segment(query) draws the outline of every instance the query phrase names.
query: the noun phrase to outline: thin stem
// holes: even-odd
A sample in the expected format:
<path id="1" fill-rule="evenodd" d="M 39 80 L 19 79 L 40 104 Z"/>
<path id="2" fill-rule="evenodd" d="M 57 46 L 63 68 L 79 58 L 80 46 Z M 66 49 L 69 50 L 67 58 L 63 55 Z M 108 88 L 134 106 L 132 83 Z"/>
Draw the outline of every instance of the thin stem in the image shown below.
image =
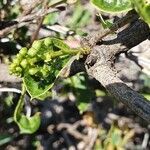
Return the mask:
<path id="1" fill-rule="evenodd" d="M 40 19 L 38 25 L 37 29 L 36 30 L 33 34 L 32 38 L 31 39 L 31 43 L 35 42 L 33 41 L 37 39 L 41 26 L 44 20 L 44 18 L 45 16 L 40 17 L 42 18 L 38 18 Z M 43 9 L 47 10 L 48 8 L 47 9 L 48 0 L 45 0 L 43 4 Z"/>
<path id="2" fill-rule="evenodd" d="M 19 117 L 21 113 L 24 103 L 24 98 L 26 91 L 26 89 L 23 83 L 22 85 L 22 92 L 19 100 L 15 110 L 14 113 L 14 121 L 17 122 L 18 122 Z"/>
<path id="3" fill-rule="evenodd" d="M 79 53 L 80 52 L 82 51 L 80 49 L 76 49 L 76 50 L 71 49 L 69 50 L 64 50 L 66 51 L 62 50 L 54 52 L 53 53 L 51 56 L 51 59 L 61 56 L 65 55 L 66 54 L 75 55 Z"/>
<path id="4" fill-rule="evenodd" d="M 0 92 L 11 92 L 20 94 L 21 92 L 21 90 L 15 88 L 11 88 L 3 87 L 4 88 L 0 88 Z"/>

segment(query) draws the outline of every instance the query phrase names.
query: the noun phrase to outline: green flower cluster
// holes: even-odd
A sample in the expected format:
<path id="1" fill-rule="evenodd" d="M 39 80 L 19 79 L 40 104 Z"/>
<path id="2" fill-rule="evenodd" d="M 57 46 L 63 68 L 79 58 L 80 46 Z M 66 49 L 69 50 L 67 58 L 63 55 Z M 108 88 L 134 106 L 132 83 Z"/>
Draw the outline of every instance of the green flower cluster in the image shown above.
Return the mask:
<path id="1" fill-rule="evenodd" d="M 30 49 L 24 48 L 22 48 L 13 61 L 13 62 L 10 66 L 10 73 L 13 74 L 18 75 L 16 76 L 22 77 L 26 74 L 34 75 L 35 76 L 44 78 L 48 76 L 51 69 L 52 59 L 69 53 L 70 52 L 70 48 L 60 40 L 59 39 L 51 38 L 45 38 L 45 39 L 34 41 Z"/>
<path id="2" fill-rule="evenodd" d="M 85 48 L 85 47 L 82 48 L 72 49 L 66 44 L 61 40 L 56 38 L 51 38 L 50 37 L 43 39 L 34 41 L 30 49 L 24 48 L 22 48 L 13 61 L 13 62 L 10 66 L 10 73 L 16 75 L 20 77 L 24 77 L 26 75 L 30 75 L 43 79 L 48 78 L 50 73 L 55 75 L 59 71 L 62 69 L 62 66 L 65 62 L 69 60 L 65 58 L 72 58 L 70 57 L 76 55 L 80 57 L 81 56 L 89 53 L 89 48 Z"/>

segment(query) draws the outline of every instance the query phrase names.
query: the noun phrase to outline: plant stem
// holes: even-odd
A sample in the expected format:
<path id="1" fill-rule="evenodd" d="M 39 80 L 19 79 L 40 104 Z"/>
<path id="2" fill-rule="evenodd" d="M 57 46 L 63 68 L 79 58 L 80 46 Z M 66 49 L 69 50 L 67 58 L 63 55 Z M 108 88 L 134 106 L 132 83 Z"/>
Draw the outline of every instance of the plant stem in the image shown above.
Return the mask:
<path id="1" fill-rule="evenodd" d="M 14 116 L 14 121 L 17 122 L 19 121 L 17 121 L 19 116 L 20 116 L 24 103 L 24 98 L 26 91 L 25 85 L 23 83 L 22 85 L 22 92 L 19 100 L 17 105 L 15 109 Z"/>

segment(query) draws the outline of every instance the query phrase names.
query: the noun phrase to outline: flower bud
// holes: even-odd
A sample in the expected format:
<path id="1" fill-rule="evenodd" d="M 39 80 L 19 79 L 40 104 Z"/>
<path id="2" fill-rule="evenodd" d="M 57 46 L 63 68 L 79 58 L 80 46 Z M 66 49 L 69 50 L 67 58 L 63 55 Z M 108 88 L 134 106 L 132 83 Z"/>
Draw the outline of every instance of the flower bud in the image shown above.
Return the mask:
<path id="1" fill-rule="evenodd" d="M 13 63 L 9 66 L 10 74 L 13 74 L 15 72 L 16 64 Z"/>
<path id="2" fill-rule="evenodd" d="M 13 61 L 13 65 L 14 63 L 17 67 L 20 63 L 20 60 L 17 58 L 16 57 Z"/>
<path id="3" fill-rule="evenodd" d="M 26 68 L 28 63 L 26 59 L 23 59 L 20 64 L 23 68 Z"/>
<path id="4" fill-rule="evenodd" d="M 20 67 L 16 67 L 16 72 L 21 73 L 22 72 L 22 68 Z"/>
<path id="5" fill-rule="evenodd" d="M 27 53 L 30 57 L 34 57 L 36 54 L 38 50 L 32 47 L 28 50 L 28 53 Z"/>
<path id="6" fill-rule="evenodd" d="M 38 69 L 36 68 L 33 68 L 29 69 L 29 74 L 31 75 L 35 75 L 38 71 Z"/>
<path id="7" fill-rule="evenodd" d="M 43 61 L 47 62 L 51 61 L 51 53 L 47 52 L 49 53 L 46 53 L 44 54 L 45 58 L 45 60 Z"/>
<path id="8" fill-rule="evenodd" d="M 20 56 L 21 54 L 23 56 L 27 54 L 27 49 L 28 48 L 24 47 L 20 50 L 19 54 L 20 52 Z"/>
<path id="9" fill-rule="evenodd" d="M 33 42 L 32 47 L 37 50 L 40 50 L 43 44 L 43 40 L 37 40 Z"/>
<path id="10" fill-rule="evenodd" d="M 19 64 L 23 58 L 22 54 L 21 56 L 19 52 L 16 56 L 17 61 L 18 59 Z"/>
<path id="11" fill-rule="evenodd" d="M 42 68 L 41 70 L 40 70 L 43 76 L 43 78 L 47 77 L 48 76 L 48 72 L 47 69 Z"/>
<path id="12" fill-rule="evenodd" d="M 33 58 L 28 59 L 28 61 L 30 65 L 34 65 L 38 60 L 38 58 L 37 57 L 33 57 Z"/>
<path id="13" fill-rule="evenodd" d="M 44 43 L 48 48 L 52 43 L 52 41 L 50 37 L 48 37 L 44 39 Z"/>

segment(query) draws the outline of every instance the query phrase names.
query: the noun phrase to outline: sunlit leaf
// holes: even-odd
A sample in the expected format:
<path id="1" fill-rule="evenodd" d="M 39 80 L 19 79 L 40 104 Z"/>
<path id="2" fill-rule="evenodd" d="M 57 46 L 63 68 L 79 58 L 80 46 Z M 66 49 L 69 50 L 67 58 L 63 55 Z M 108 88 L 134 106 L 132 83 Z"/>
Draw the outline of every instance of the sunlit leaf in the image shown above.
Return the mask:
<path id="1" fill-rule="evenodd" d="M 150 0 L 131 0 L 131 2 L 132 2 L 135 9 L 139 14 L 142 18 L 143 20 L 149 24 L 150 24 Z"/>
<path id="2" fill-rule="evenodd" d="M 131 1 L 129 0 L 91 0 L 91 1 L 96 7 L 97 8 L 102 11 L 104 12 L 111 13 L 118 13 L 128 11 L 132 9 Z"/>
<path id="3" fill-rule="evenodd" d="M 21 113 L 20 118 L 17 122 L 20 129 L 20 133 L 25 134 L 31 134 L 35 132 L 39 127 L 41 122 L 40 113 L 36 113 L 34 116 L 30 117 L 28 117 L 22 114 Z"/>
<path id="4" fill-rule="evenodd" d="M 61 72 L 61 71 L 65 65 L 66 65 L 70 58 L 69 56 L 64 57 L 63 55 L 63 57 L 59 57 L 55 60 L 53 62 L 51 66 L 51 71 L 50 71 L 48 76 L 44 78 L 36 78 L 36 77 L 29 74 L 26 74 L 23 79 L 24 85 L 25 83 L 26 88 L 30 95 L 32 99 L 35 98 L 41 97 L 43 95 L 52 87 L 56 79 L 59 75 Z"/>

